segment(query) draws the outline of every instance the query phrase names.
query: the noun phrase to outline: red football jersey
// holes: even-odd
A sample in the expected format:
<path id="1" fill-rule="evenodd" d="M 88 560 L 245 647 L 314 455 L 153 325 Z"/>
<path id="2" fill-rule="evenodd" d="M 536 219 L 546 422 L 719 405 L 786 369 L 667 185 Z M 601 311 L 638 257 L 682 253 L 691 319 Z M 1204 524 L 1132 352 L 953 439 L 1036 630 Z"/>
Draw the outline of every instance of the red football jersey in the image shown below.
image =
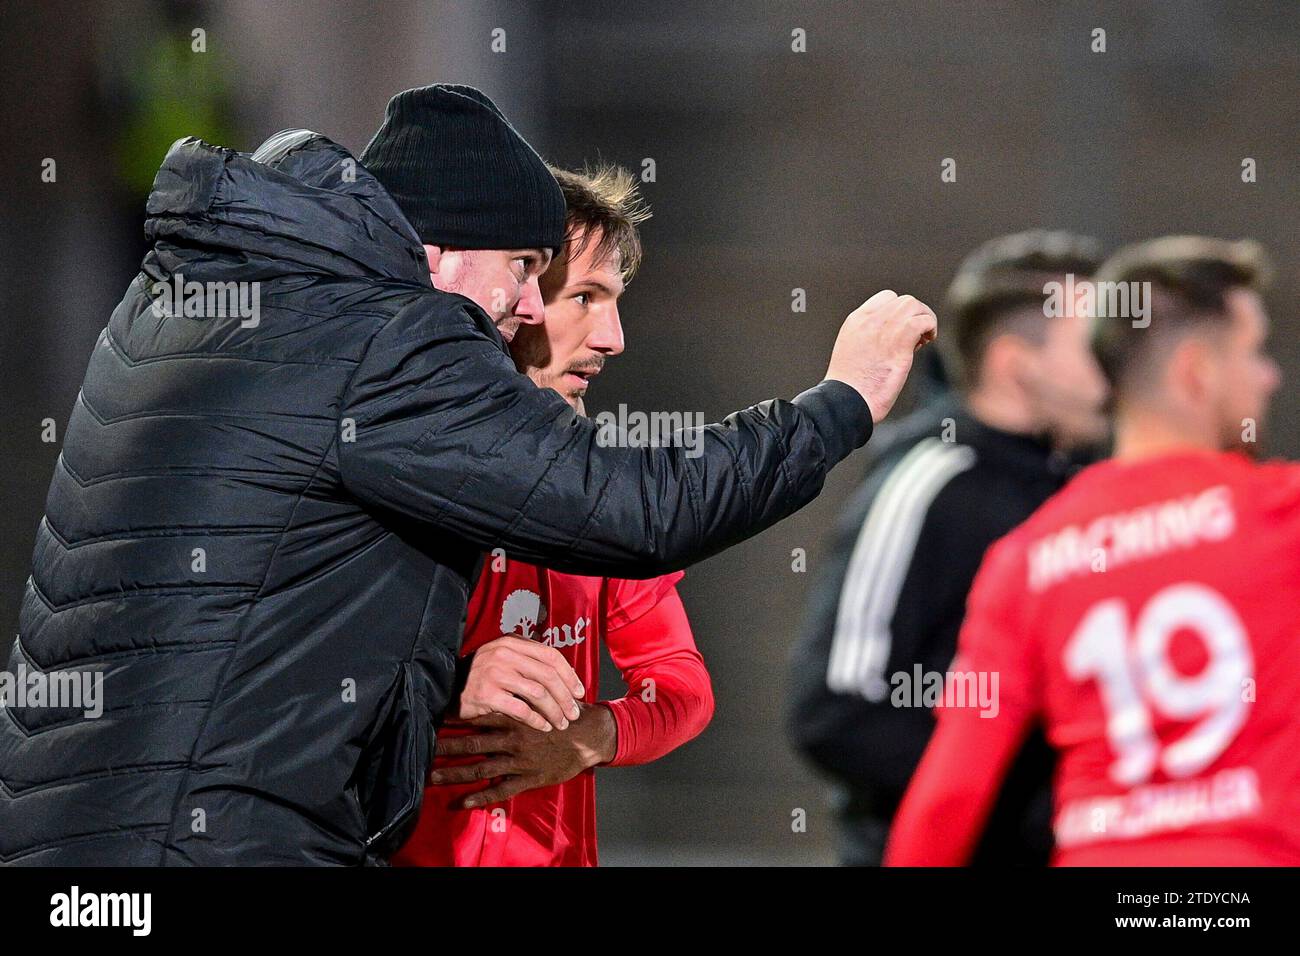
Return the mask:
<path id="1" fill-rule="evenodd" d="M 1054 786 L 1057 865 L 1300 865 L 1300 474 L 1300 465 L 1255 463 L 1239 455 L 1186 452 L 1147 460 L 1106 462 L 1087 470 L 988 552 L 971 594 L 953 673 L 998 675 L 996 716 L 972 707 L 947 706 L 897 819 L 886 861 L 893 864 L 964 863 L 1005 767 L 1032 721 L 1040 718 L 1060 759 Z"/>
<path id="2" fill-rule="evenodd" d="M 504 570 L 494 571 L 489 558 L 468 605 L 462 655 L 470 654 L 489 641 L 508 635 L 534 640 L 560 650 L 583 684 L 587 704 L 598 700 L 599 652 L 600 644 L 671 602 L 679 613 L 656 622 L 651 634 L 637 634 L 635 649 L 611 653 L 627 679 L 642 665 L 675 672 L 666 675 L 659 712 L 675 713 L 667 703 L 676 701 L 674 677 L 682 676 L 681 686 L 708 685 L 708 679 L 674 590 L 682 572 L 638 581 L 563 574 L 518 561 L 506 561 Z M 491 806 L 465 810 L 458 805 L 467 794 L 490 787 L 491 781 L 426 787 L 418 828 L 391 861 L 397 865 L 444 866 L 593 866 L 597 864 L 594 768 L 561 784 L 528 791 Z M 619 730 L 619 752 L 614 764 L 639 762 L 628 748 L 674 747 L 703 728 L 692 694 L 689 718 L 668 727 L 640 712 L 634 697 L 610 702 Z M 466 734 L 465 724 L 450 717 L 439 732 L 439 738 Z M 435 769 L 481 759 L 435 757 Z M 710 694 L 704 724 L 713 709 Z"/>

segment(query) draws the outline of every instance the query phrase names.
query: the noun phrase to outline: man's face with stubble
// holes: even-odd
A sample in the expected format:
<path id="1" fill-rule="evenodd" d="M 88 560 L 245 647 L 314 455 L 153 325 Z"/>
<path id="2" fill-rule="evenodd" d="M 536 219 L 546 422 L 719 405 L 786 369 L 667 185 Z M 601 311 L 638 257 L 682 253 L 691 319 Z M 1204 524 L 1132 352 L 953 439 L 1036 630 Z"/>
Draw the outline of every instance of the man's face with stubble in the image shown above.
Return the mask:
<path id="1" fill-rule="evenodd" d="M 554 389 L 580 414 L 585 414 L 583 400 L 592 379 L 601 371 L 607 359 L 623 352 L 624 342 L 617 302 L 623 291 L 617 251 L 600 250 L 600 233 L 587 238 L 581 229 L 569 239 L 561 255 L 557 256 L 539 281 L 545 312 L 542 323 L 520 326 L 509 348 L 518 370 L 527 375 L 540 387 Z M 571 250 L 579 251 L 570 258 Z"/>

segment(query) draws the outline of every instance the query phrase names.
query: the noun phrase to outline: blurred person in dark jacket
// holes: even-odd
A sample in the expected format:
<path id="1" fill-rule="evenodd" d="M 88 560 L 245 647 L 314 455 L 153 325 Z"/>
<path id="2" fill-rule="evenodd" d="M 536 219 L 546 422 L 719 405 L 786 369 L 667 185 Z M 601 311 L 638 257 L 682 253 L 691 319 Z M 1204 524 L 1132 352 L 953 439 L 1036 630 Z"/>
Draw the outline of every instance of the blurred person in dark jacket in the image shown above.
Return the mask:
<path id="1" fill-rule="evenodd" d="M 506 347 L 521 324 L 542 320 L 538 277 L 564 240 L 565 200 L 545 164 L 483 93 L 463 86 L 432 86 L 398 94 L 360 160 L 321 135 L 300 129 L 275 135 L 251 156 L 187 137 L 169 150 L 147 204 L 146 234 L 152 247 L 94 347 L 51 483 L 7 670 L 92 675 L 103 683 L 102 715 L 35 702 L 8 707 L 0 721 L 0 862 L 42 865 L 357 864 L 383 862 L 415 823 L 438 723 L 452 702 L 467 598 L 487 550 L 571 573 L 645 578 L 678 569 L 761 531 L 816 497 L 830 468 L 864 443 L 897 398 L 918 347 L 934 335 L 934 313 L 911 297 L 879 292 L 845 320 L 824 381 L 793 399 L 758 404 L 669 447 L 610 445 L 558 395 L 517 373 Z M 544 711 L 547 699 L 573 714 L 580 689 L 545 655 L 525 661 L 467 704 L 494 712 L 513 699 Z"/>
<path id="2" fill-rule="evenodd" d="M 1086 322 L 1077 305 L 1101 253 L 1094 241 L 1063 232 L 1033 231 L 999 238 L 980 247 L 963 262 L 950 288 L 945 358 L 957 386 L 877 435 L 868 472 L 837 525 L 826 568 L 814 588 L 804 631 L 793 653 L 789 728 L 796 749 L 833 781 L 840 862 L 849 865 L 879 865 L 892 816 L 932 732 L 935 719 L 922 689 L 939 687 L 954 655 L 967 594 L 984 551 L 1062 486 L 1073 469 L 1072 456 L 1103 440 L 1105 383 L 1088 349 Z M 1050 850 L 1050 753 L 1041 737 L 1030 737 L 1010 778 L 977 862 L 1046 864 Z"/>

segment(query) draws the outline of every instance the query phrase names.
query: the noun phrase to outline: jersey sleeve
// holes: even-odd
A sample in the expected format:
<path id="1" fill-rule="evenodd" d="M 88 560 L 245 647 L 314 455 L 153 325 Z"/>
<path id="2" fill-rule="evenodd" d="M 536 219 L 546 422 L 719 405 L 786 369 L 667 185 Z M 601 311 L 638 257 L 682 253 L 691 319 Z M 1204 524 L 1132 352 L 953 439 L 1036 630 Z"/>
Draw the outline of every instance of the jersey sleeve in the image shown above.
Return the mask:
<path id="1" fill-rule="evenodd" d="M 1275 461 L 1252 467 L 1250 474 L 1254 481 L 1248 492 L 1256 497 L 1266 521 L 1273 523 L 1285 523 L 1294 519 L 1300 508 L 1300 464 L 1289 462 Z"/>
<path id="2" fill-rule="evenodd" d="M 714 701 L 709 675 L 695 643 L 686 613 L 675 586 L 680 574 L 643 582 L 608 582 L 606 595 L 609 619 L 618 614 L 619 626 L 608 625 L 606 639 L 611 656 L 629 690 L 622 698 L 603 702 L 613 713 L 617 730 L 617 747 L 611 766 L 637 765 L 658 759 L 699 734 L 713 717 Z"/>
<path id="3" fill-rule="evenodd" d="M 885 865 L 903 866 L 963 865 L 970 859 L 1007 769 L 1023 742 L 1038 711 L 1041 684 L 1035 663 L 1034 640 L 1017 619 L 1025 578 L 1023 550 L 1014 533 L 992 548 L 973 584 L 952 670 L 955 680 L 966 674 L 983 675 L 992 691 L 992 706 L 944 706 L 937 709 L 937 727 L 904 797 L 889 837 Z"/>
<path id="4" fill-rule="evenodd" d="M 646 580 L 618 579 L 608 579 L 606 583 L 605 604 L 607 630 L 612 632 L 628 625 L 655 607 L 684 577 L 684 573 L 679 571 Z"/>

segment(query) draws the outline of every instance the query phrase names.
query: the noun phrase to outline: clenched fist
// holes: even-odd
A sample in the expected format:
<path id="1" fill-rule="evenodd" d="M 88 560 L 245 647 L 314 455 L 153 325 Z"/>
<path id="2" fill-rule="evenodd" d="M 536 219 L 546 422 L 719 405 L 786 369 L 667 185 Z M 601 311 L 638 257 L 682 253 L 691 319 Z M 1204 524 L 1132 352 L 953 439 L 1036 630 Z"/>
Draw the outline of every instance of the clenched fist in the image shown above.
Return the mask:
<path id="1" fill-rule="evenodd" d="M 866 400 L 875 424 L 884 419 L 892 408 L 910 372 L 915 352 L 937 335 L 937 321 L 932 309 L 909 294 L 900 296 L 889 290 L 882 290 L 871 297 L 847 317 L 836 339 L 826 377 L 843 382 L 855 388 Z"/>

